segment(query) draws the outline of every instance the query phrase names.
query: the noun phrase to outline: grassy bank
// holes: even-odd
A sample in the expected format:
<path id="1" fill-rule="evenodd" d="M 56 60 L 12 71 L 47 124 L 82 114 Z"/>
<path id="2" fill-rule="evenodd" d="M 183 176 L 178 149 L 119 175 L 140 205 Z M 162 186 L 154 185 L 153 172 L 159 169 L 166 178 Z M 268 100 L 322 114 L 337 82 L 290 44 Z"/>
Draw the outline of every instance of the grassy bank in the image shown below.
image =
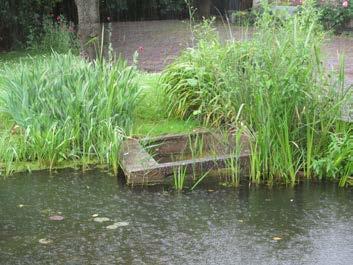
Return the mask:
<path id="1" fill-rule="evenodd" d="M 139 98 L 139 102 L 134 113 L 134 121 L 133 128 L 130 134 L 137 136 L 154 136 L 164 134 L 190 132 L 201 125 L 195 119 L 188 119 L 184 120 L 179 118 L 173 118 L 168 116 L 166 109 L 168 108 L 160 73 L 152 74 L 140 73 L 138 76 L 138 80 L 141 90 L 141 94 Z"/>

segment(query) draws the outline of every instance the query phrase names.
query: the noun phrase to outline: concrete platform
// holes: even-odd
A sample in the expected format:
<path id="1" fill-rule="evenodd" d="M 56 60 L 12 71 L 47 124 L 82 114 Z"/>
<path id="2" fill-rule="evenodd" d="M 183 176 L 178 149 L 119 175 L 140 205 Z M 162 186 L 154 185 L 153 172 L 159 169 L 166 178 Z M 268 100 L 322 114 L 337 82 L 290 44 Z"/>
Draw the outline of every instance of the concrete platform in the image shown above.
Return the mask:
<path id="1" fill-rule="evenodd" d="M 210 170 L 222 169 L 227 168 L 230 162 L 237 156 L 241 165 L 248 164 L 250 152 L 248 136 L 242 135 L 238 141 L 240 145 L 236 149 L 236 136 L 231 134 L 223 135 L 219 133 L 209 132 L 197 132 L 190 134 L 168 135 L 154 138 L 134 139 L 129 139 L 124 142 L 121 149 L 120 156 L 121 166 L 126 178 L 127 184 L 131 185 L 160 184 L 164 182 L 165 178 L 171 175 L 181 168 L 186 171 L 186 174 L 201 174 Z"/>

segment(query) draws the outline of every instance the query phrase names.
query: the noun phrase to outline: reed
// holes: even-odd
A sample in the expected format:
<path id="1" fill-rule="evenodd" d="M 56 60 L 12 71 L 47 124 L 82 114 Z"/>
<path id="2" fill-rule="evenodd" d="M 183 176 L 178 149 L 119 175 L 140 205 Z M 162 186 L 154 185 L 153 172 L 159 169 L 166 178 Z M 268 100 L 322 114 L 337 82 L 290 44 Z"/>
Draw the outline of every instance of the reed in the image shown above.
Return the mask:
<path id="1" fill-rule="evenodd" d="M 55 53 L 45 58 L 34 60 L 12 66 L 5 66 L 1 71 L 0 108 L 0 115 L 5 116 L 17 131 L 10 133 L 3 131 L 0 136 L 1 141 L 9 144 L 0 145 L 0 162 L 8 174 L 15 162 L 37 162 L 51 169 L 63 162 L 72 161 L 80 161 L 85 165 L 93 162 L 110 165 L 111 169 L 116 173 L 118 166 L 117 153 L 125 131 L 131 128 L 134 110 L 139 92 L 139 88 L 136 81 L 137 71 L 132 67 L 128 67 L 122 59 L 110 63 L 103 61 L 90 63 L 72 54 L 60 55 Z"/>
<path id="2" fill-rule="evenodd" d="M 270 184 L 277 181 L 293 185 L 299 180 L 298 172 L 304 169 L 306 178 L 311 178 L 314 159 L 323 155 L 331 141 L 330 134 L 336 130 L 341 114 L 342 105 L 345 99 L 341 92 L 344 82 L 344 72 L 341 68 L 340 74 L 331 78 L 330 74 L 324 69 L 321 54 L 321 48 L 325 35 L 319 22 L 318 12 L 313 1 L 306 1 L 300 12 L 292 16 L 279 17 L 271 13 L 270 8 L 265 2 L 263 6 L 263 12 L 257 19 L 253 36 L 249 39 L 240 41 L 234 40 L 225 45 L 222 44 L 209 22 L 197 29 L 206 32 L 201 34 L 196 46 L 186 51 L 169 67 L 164 71 L 162 78 L 169 103 L 169 116 L 187 119 L 192 117 L 210 126 L 220 127 L 235 126 L 242 122 L 253 135 L 251 145 L 250 180 L 257 183 L 265 182 Z"/>
<path id="3" fill-rule="evenodd" d="M 186 167 L 179 167 L 173 171 L 173 176 L 174 186 L 175 190 L 180 191 L 182 191 L 184 188 L 185 181 L 187 176 L 186 171 L 187 170 Z"/>
<path id="4" fill-rule="evenodd" d="M 227 162 L 227 168 L 228 166 L 230 176 L 229 185 L 233 187 L 238 187 L 240 183 L 241 166 L 241 162 L 240 158 L 243 150 L 244 148 L 242 140 L 242 136 L 243 136 L 246 130 L 246 128 L 240 128 L 233 134 L 235 146 L 231 151 L 230 153 L 231 157 L 230 158 Z"/>

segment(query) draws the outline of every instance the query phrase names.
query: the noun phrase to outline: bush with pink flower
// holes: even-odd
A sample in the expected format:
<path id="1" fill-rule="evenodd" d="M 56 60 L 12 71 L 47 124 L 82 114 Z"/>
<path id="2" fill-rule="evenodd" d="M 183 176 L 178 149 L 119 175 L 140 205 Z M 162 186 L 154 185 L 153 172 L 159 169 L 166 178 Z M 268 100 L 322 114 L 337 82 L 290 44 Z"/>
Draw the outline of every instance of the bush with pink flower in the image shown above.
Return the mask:
<path id="1" fill-rule="evenodd" d="M 336 2 L 324 1 L 319 4 L 319 7 L 321 15 L 320 18 L 323 25 L 326 29 L 334 31 L 336 33 L 342 32 L 350 21 L 353 20 L 353 8 L 352 3 L 348 0 L 339 0 Z"/>
<path id="2" fill-rule="evenodd" d="M 75 28 L 73 24 L 68 22 L 64 16 L 60 15 L 55 17 L 49 16 L 44 18 L 42 24 L 42 30 L 38 33 L 36 37 L 29 46 L 33 49 L 39 49 L 42 51 L 49 51 L 53 50 L 59 53 L 65 53 L 70 50 L 74 53 L 78 52 L 79 45 L 76 37 Z"/>

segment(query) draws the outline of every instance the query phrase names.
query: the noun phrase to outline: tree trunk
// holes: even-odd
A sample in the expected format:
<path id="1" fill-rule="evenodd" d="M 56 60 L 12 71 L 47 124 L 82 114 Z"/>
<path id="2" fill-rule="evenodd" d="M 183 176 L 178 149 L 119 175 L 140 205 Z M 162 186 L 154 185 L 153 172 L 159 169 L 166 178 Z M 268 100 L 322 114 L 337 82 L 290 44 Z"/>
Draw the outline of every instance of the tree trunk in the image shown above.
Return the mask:
<path id="1" fill-rule="evenodd" d="M 77 8 L 78 16 L 78 35 L 80 42 L 81 50 L 84 56 L 90 59 L 94 59 L 96 56 L 96 52 L 95 47 L 99 41 L 100 31 L 101 31 L 99 9 L 99 0 L 75 0 Z M 92 42 L 94 38 L 98 39 L 96 43 Z"/>
<path id="2" fill-rule="evenodd" d="M 198 0 L 198 6 L 199 14 L 200 18 L 208 18 L 210 17 L 211 5 L 212 1 L 210 0 Z"/>

